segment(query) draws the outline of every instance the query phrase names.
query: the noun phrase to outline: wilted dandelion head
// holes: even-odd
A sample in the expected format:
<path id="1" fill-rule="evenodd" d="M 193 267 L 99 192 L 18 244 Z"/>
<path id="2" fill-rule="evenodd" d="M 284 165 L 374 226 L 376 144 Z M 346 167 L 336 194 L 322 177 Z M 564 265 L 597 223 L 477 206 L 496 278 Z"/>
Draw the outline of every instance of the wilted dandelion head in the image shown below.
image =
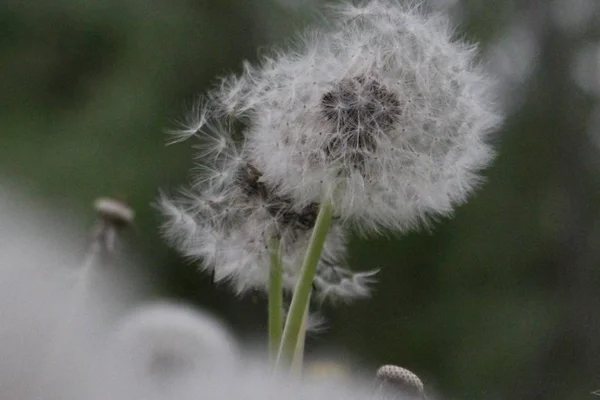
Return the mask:
<path id="1" fill-rule="evenodd" d="M 373 0 L 356 5 L 345 3 L 331 10 L 328 29 L 308 31 L 293 51 L 281 51 L 255 68 L 247 65 L 240 77 L 228 77 L 209 97 L 214 114 L 245 118 L 248 122 L 246 152 L 251 164 L 261 172 L 261 179 L 282 195 L 294 200 L 297 207 L 309 207 L 328 197 L 333 201 L 336 215 L 366 231 L 382 227 L 400 229 L 410 228 L 434 215 L 449 213 L 455 204 L 460 203 L 481 180 L 478 173 L 491 160 L 492 152 L 486 141 L 488 133 L 497 127 L 500 119 L 491 100 L 494 95 L 492 81 L 477 64 L 475 46 L 453 38 L 447 19 L 440 15 L 424 14 L 420 8 L 404 5 L 396 0 Z"/>
<path id="2" fill-rule="evenodd" d="M 291 291 L 294 286 L 318 211 L 318 203 L 299 204 L 291 198 L 279 192 L 277 188 L 263 179 L 263 174 L 250 159 L 243 143 L 238 143 L 234 140 L 228 122 L 206 122 L 209 133 L 201 135 L 199 164 L 194 185 L 175 201 L 162 197 L 161 207 L 167 218 L 164 228 L 165 235 L 189 258 L 201 261 L 202 268 L 211 273 L 216 281 L 228 280 L 239 294 L 254 288 L 262 289 L 267 287 L 272 253 L 275 249 L 270 245 L 275 237 L 280 239 L 284 287 Z M 344 230 L 336 223 L 327 239 L 314 285 L 316 298 L 350 299 L 369 295 L 368 285 L 372 279 L 373 272 L 353 273 L 345 267 L 344 260 L 346 245 Z"/>

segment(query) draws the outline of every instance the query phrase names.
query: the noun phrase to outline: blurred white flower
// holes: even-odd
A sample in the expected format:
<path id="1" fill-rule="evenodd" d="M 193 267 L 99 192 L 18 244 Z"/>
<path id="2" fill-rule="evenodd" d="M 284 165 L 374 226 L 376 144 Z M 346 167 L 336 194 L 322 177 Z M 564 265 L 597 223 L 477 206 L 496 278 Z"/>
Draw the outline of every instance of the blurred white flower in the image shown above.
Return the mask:
<path id="1" fill-rule="evenodd" d="M 305 379 L 299 380 L 292 377 L 273 374 L 266 365 L 251 362 L 246 364 L 240 373 L 224 375 L 207 376 L 199 383 L 200 389 L 197 393 L 201 393 L 203 397 L 216 400 L 235 400 L 239 399 L 256 400 L 271 399 L 304 400 L 324 399 L 331 400 L 363 400 L 373 398 L 372 391 L 367 381 L 355 377 L 353 381 L 341 381 L 336 379 L 330 381 Z"/>
<path id="2" fill-rule="evenodd" d="M 271 251 L 269 244 L 274 237 L 280 238 L 282 247 L 283 279 L 285 289 L 292 290 L 317 216 L 318 204 L 312 203 L 299 206 L 287 196 L 279 194 L 274 188 L 263 180 L 262 174 L 250 160 L 243 144 L 235 143 L 228 120 L 214 120 L 206 117 L 204 111 L 198 111 L 189 119 L 187 128 L 182 129 L 182 136 L 202 125 L 203 132 L 198 150 L 199 165 L 196 169 L 196 178 L 192 188 L 184 193 L 179 199 L 171 200 L 163 196 L 161 200 L 161 208 L 167 219 L 163 227 L 164 235 L 188 257 L 200 261 L 203 269 L 212 273 L 216 281 L 226 280 L 232 284 L 238 294 L 252 288 L 267 289 Z M 328 237 L 314 284 L 316 297 L 322 300 L 326 298 L 347 300 L 369 295 L 368 285 L 373 279 L 374 272 L 353 273 L 343 265 L 346 248 L 345 232 L 337 223 Z"/>
<path id="3" fill-rule="evenodd" d="M 103 275 L 99 269 L 93 281 L 87 281 L 86 289 L 95 292 L 83 302 L 76 288 L 80 286 L 84 243 L 79 238 L 86 236 L 66 223 L 68 215 L 56 209 L 46 212 L 28 198 L 11 192 L 5 185 L 0 196 L 0 338 L 0 399 L 119 400 L 143 399 L 150 400 L 180 400 L 204 398 L 215 400 L 282 398 L 294 400 L 323 399 L 365 400 L 369 385 L 361 386 L 357 383 L 331 384 L 318 384 L 273 374 L 269 366 L 260 360 L 243 357 L 226 329 L 208 314 L 184 306 L 167 303 L 157 303 L 141 306 L 122 319 L 116 319 L 131 303 L 130 290 L 136 286 L 137 279 L 121 275 L 116 279 Z"/>
<path id="4" fill-rule="evenodd" d="M 186 306 L 163 302 L 159 302 L 141 306 L 123 319 L 118 325 L 109 343 L 110 349 L 109 355 L 106 359 L 106 373 L 111 376 L 109 388 L 113 393 L 104 393 L 110 398 L 127 392 L 138 391 L 135 397 L 152 398 L 176 398 L 190 390 L 190 383 L 196 389 L 196 381 L 208 374 L 214 374 L 218 371 L 225 371 L 229 373 L 239 367 L 239 349 L 229 332 L 210 315 Z"/>
<path id="5" fill-rule="evenodd" d="M 154 375 L 169 374 L 174 371 L 202 367 L 219 368 L 221 363 L 225 368 L 235 363 L 238 352 L 237 345 L 228 331 L 214 317 L 187 306 L 161 302 L 142 306 L 135 310 L 120 323 L 115 334 L 117 354 L 128 354 L 129 361 L 136 364 L 136 370 L 143 374 Z"/>
<path id="6" fill-rule="evenodd" d="M 166 303 L 144 305 L 124 319 L 116 331 L 110 346 L 110 355 L 101 373 L 105 371 L 103 387 L 92 387 L 90 398 L 132 399 L 141 398 L 150 400 L 169 399 L 181 400 L 203 398 L 221 400 L 284 398 L 293 400 L 308 399 L 340 399 L 349 400 L 370 398 L 373 387 L 355 375 L 353 380 L 330 380 L 305 378 L 301 381 L 291 376 L 274 374 L 271 367 L 261 359 L 247 356 L 242 353 L 225 328 L 208 314 L 184 306 Z"/>
<path id="7" fill-rule="evenodd" d="M 327 198 L 333 202 L 336 216 L 366 232 L 386 228 L 401 230 L 412 228 L 436 215 L 450 214 L 454 205 L 462 202 L 481 179 L 477 173 L 493 158 L 486 136 L 501 122 L 492 100 L 496 93 L 491 80 L 477 64 L 475 46 L 453 39 L 448 19 L 438 14 L 425 15 L 418 7 L 404 5 L 394 0 L 373 0 L 356 5 L 346 3 L 334 8 L 328 21 L 329 28 L 306 32 L 297 48 L 267 57 L 259 67 L 246 66 L 241 77 L 228 77 L 219 88 L 209 95 L 209 107 L 215 115 L 240 118 L 247 123 L 245 152 L 250 163 L 261 172 L 261 180 L 302 210 Z"/>
<path id="8" fill-rule="evenodd" d="M 136 281 L 123 274 L 114 274 L 106 269 L 99 270 L 92 274 L 83 265 L 86 234 L 78 228 L 69 213 L 54 207 L 50 210 L 3 182 L 0 200 L 0 399 L 81 399 L 98 377 L 99 360 L 98 356 L 110 327 L 110 321 L 138 294 Z"/>

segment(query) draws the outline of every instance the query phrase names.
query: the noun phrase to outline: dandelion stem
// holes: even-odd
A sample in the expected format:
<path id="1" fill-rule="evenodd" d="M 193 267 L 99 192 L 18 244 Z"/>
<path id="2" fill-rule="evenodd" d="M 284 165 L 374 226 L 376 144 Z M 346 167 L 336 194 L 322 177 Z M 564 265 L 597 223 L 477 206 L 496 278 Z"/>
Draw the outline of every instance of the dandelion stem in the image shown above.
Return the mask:
<path id="1" fill-rule="evenodd" d="M 292 299 L 287 319 L 285 325 L 276 364 L 277 368 L 289 368 L 291 362 L 296 348 L 299 336 L 303 323 L 305 310 L 307 309 L 313 282 L 324 245 L 326 237 L 331 225 L 333 207 L 330 202 L 323 202 L 321 205 L 302 266 Z"/>
<path id="2" fill-rule="evenodd" d="M 281 239 L 278 237 L 273 237 L 270 243 L 271 263 L 270 269 L 268 302 L 269 306 L 269 319 L 268 323 L 269 337 L 269 353 L 272 361 L 275 361 L 280 344 L 282 335 L 284 318 L 283 315 L 283 298 L 282 275 L 281 246 Z"/>
<path id="3" fill-rule="evenodd" d="M 295 349 L 291 365 L 291 369 L 292 373 L 298 376 L 301 376 L 304 357 L 305 341 L 308 322 L 309 310 L 309 303 L 308 301 L 304 312 L 303 319 Z"/>

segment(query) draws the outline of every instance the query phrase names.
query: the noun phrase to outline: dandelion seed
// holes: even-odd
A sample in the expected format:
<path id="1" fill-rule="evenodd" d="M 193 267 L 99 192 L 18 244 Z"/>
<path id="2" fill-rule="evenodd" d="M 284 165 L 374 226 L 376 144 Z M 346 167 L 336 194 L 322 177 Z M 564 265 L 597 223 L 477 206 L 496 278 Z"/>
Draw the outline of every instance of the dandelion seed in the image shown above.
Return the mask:
<path id="1" fill-rule="evenodd" d="M 318 296 L 321 301 L 328 299 L 345 301 L 344 300 L 356 298 L 364 298 L 369 296 L 371 291 L 370 286 L 376 281 L 375 276 L 378 271 L 376 270 L 364 272 L 351 272 L 346 268 L 342 268 L 335 266 L 329 266 L 329 268 L 325 268 L 315 277 L 314 285 L 317 289 Z"/>
<path id="2" fill-rule="evenodd" d="M 280 51 L 257 66 L 246 63 L 242 75 L 228 77 L 205 97 L 201 111 L 196 110 L 180 137 L 193 133 L 201 139 L 197 159 L 200 164 L 192 190 L 177 201 L 163 200 L 163 209 L 171 218 L 165 225 L 165 233 L 188 257 L 203 260 L 203 268 L 214 274 L 216 280 L 230 280 L 238 292 L 267 285 L 269 259 L 268 242 L 274 237 L 281 238 L 285 287 L 291 289 L 321 201 L 332 202 L 336 219 L 327 241 L 314 284 L 319 298 L 365 296 L 372 274 L 351 274 L 341 263 L 345 251 L 344 230 L 349 225 L 367 233 L 384 229 L 406 230 L 426 223 L 437 216 L 449 214 L 482 180 L 478 172 L 490 162 L 493 152 L 486 139 L 501 121 L 494 104 L 494 84 L 476 61 L 476 47 L 453 38 L 447 18 L 392 0 L 370 0 L 354 5 L 345 3 L 332 9 L 328 28 L 309 31 L 293 51 Z M 233 140 L 235 120 L 245 122 L 240 141 Z"/>

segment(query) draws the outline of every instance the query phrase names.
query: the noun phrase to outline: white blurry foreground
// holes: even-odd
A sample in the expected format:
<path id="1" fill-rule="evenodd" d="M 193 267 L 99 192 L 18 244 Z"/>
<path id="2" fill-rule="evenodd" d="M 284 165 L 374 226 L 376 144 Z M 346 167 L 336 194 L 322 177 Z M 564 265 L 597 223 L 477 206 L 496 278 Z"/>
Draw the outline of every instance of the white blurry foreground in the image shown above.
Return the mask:
<path id="1" fill-rule="evenodd" d="M 0 197 L 0 398 L 5 399 L 201 399 L 365 399 L 375 395 L 370 384 L 357 386 L 348 382 L 320 380 L 315 382 L 276 375 L 262 361 L 242 357 L 237 345 L 225 328 L 210 316 L 185 306 L 161 302 L 134 307 L 140 296 L 135 284 L 139 277 L 127 276 L 115 270 L 106 257 L 93 263 L 85 262 L 80 238 L 85 236 L 65 229 L 65 218 L 59 218 L 56 210 L 45 214 L 36 206 L 25 208 L 23 204 L 32 204 L 21 196 L 8 195 L 6 189 Z"/>

